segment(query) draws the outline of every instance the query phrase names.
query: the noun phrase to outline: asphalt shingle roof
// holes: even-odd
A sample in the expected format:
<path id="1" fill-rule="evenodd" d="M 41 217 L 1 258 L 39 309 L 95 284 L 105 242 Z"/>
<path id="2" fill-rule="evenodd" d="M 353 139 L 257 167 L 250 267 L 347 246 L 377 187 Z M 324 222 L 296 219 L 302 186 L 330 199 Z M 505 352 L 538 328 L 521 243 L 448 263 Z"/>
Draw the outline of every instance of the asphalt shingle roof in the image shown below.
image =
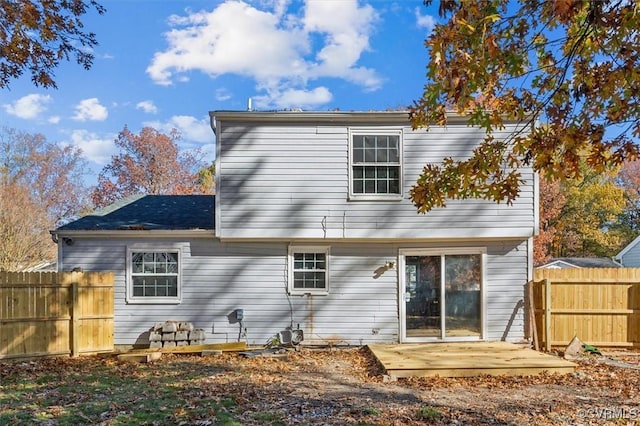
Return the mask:
<path id="1" fill-rule="evenodd" d="M 194 230 L 214 230 L 214 211 L 215 197 L 211 195 L 138 195 L 121 200 L 113 204 L 58 228 L 57 231 L 74 230 Z"/>

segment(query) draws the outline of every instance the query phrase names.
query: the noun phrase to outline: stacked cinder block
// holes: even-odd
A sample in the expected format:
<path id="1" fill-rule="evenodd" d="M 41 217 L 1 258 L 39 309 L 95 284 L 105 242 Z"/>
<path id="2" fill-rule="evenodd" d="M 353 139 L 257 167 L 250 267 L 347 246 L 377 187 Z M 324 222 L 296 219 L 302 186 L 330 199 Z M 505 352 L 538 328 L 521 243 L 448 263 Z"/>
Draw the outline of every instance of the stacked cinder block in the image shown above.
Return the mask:
<path id="1" fill-rule="evenodd" d="M 189 322 L 169 321 L 156 323 L 149 333 L 150 348 L 165 348 L 183 346 L 204 344 L 205 338 L 205 333 L 203 329 L 194 329 L 193 324 Z"/>

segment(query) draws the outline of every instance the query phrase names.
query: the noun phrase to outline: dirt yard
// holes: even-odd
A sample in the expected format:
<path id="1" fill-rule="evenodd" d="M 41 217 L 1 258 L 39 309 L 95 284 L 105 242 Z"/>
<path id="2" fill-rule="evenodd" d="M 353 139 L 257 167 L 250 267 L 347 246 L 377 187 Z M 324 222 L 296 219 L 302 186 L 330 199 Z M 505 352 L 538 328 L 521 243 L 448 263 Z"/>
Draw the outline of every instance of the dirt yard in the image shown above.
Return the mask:
<path id="1" fill-rule="evenodd" d="M 640 424 L 640 352 L 622 352 L 594 356 L 578 361 L 577 373 L 565 376 L 442 378 L 385 380 L 379 365 L 366 348 L 292 351 L 273 356 L 246 358 L 236 354 L 209 356 L 163 355 L 162 360 L 149 364 L 124 363 L 112 357 L 44 360 L 24 362 L 0 362 L 0 424 L 35 424 L 51 425 L 84 424 L 117 425 L 125 424 L 192 425 L 391 425 L 445 424 L 450 425 L 545 425 Z"/>
<path id="2" fill-rule="evenodd" d="M 263 386 L 246 396 L 245 407 L 246 413 L 269 409 L 285 413 L 286 424 L 353 424 L 408 425 L 429 423 L 438 424 L 489 424 L 493 425 L 594 424 L 599 423 L 640 424 L 640 357 L 633 353 L 617 359 L 626 363 L 614 366 L 592 358 L 579 361 L 578 371 L 570 376 L 502 377 L 401 379 L 395 382 L 386 382 L 379 366 L 366 349 L 359 350 L 294 354 L 288 362 L 265 359 L 251 365 L 269 378 Z"/>

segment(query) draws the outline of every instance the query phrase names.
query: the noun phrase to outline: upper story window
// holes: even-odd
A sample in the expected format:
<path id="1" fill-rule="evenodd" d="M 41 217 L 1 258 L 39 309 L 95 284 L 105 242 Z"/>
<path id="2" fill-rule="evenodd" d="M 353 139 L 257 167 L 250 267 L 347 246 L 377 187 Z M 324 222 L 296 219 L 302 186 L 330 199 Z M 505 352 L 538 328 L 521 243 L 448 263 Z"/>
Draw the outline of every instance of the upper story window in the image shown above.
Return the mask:
<path id="1" fill-rule="evenodd" d="M 180 251 L 175 249 L 167 250 L 142 250 L 128 249 L 127 301 L 131 303 L 180 303 Z"/>
<path id="2" fill-rule="evenodd" d="M 401 131 L 359 130 L 350 132 L 350 197 L 354 199 L 401 199 L 401 151 L 401 143 L 402 135 Z"/>

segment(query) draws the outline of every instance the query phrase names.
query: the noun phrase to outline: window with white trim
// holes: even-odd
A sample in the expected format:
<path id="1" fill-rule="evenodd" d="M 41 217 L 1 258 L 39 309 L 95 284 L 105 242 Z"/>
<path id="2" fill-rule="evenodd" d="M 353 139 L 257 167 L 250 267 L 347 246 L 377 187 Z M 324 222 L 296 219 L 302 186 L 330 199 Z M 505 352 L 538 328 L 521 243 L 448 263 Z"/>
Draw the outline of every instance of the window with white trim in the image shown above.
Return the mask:
<path id="1" fill-rule="evenodd" d="M 298 295 L 307 294 L 317 294 L 324 295 L 328 294 L 329 288 L 329 284 L 328 280 L 329 274 L 328 268 L 329 260 L 329 247 L 311 247 L 291 246 L 289 249 L 289 283 L 288 288 L 290 294 Z"/>
<path id="2" fill-rule="evenodd" d="M 401 146 L 402 134 L 400 130 L 394 131 L 374 130 L 370 131 L 364 130 L 352 130 L 350 134 L 350 197 L 355 198 L 380 199 L 401 198 Z"/>
<path id="3" fill-rule="evenodd" d="M 131 303 L 179 303 L 181 291 L 180 285 L 181 281 L 180 276 L 181 258 L 179 249 L 161 250 L 129 249 L 127 256 L 128 267 L 127 282 L 127 301 Z"/>

